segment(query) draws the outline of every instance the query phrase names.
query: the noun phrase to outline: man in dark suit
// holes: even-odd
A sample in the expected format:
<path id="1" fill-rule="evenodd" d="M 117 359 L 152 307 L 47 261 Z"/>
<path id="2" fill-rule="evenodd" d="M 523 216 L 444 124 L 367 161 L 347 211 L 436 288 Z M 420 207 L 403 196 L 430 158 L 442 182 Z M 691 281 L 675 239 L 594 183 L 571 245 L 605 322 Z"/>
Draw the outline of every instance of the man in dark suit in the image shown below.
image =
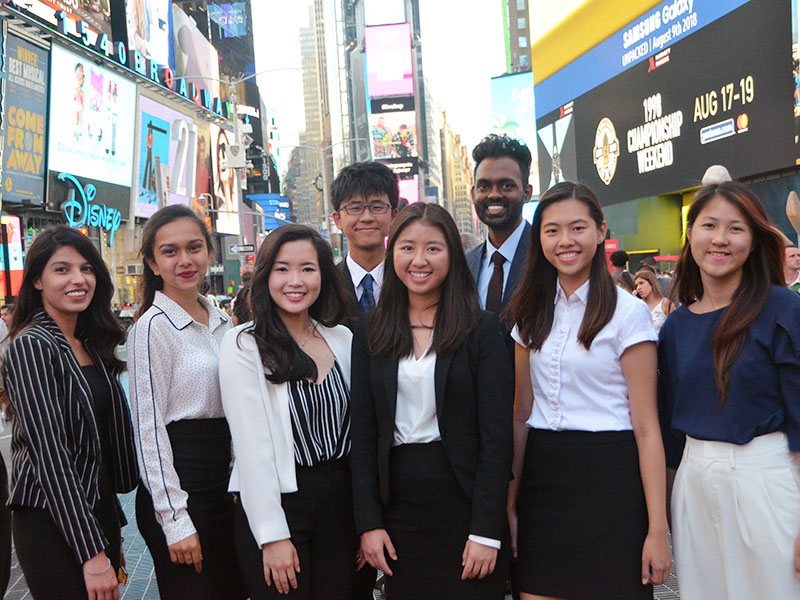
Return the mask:
<path id="1" fill-rule="evenodd" d="M 467 253 L 468 264 L 477 284 L 481 307 L 502 316 L 520 278 L 527 252 L 531 226 L 522 218 L 522 205 L 531 200 L 532 188 L 528 180 L 532 155 L 524 143 L 504 135 L 491 134 L 483 139 L 473 150 L 472 155 L 475 162 L 475 183 L 470 191 L 477 216 L 490 229 L 487 240 Z"/>
<path id="2" fill-rule="evenodd" d="M 332 186 L 333 217 L 336 224 L 344 233 L 348 241 L 349 249 L 347 256 L 338 266 L 345 276 L 352 294 L 353 315 L 373 309 L 379 299 L 383 276 L 383 262 L 385 254 L 385 240 L 392 222 L 396 216 L 399 196 L 397 176 L 385 165 L 379 162 L 363 162 L 346 166 L 336 177 Z M 354 327 L 355 320 L 349 326 Z"/>
<path id="3" fill-rule="evenodd" d="M 349 251 L 338 267 L 344 275 L 351 293 L 351 314 L 356 315 L 374 308 L 378 300 L 383 280 L 383 262 L 385 255 L 385 240 L 392 222 L 396 216 L 399 197 L 398 178 L 392 170 L 380 162 L 362 162 L 346 166 L 336 177 L 332 186 L 333 219 L 335 223 L 343 232 L 348 241 Z M 352 600 L 372 600 L 377 573 L 369 564 L 365 564 L 356 575 Z M 355 318 L 344 324 L 353 329 L 357 322 Z"/>

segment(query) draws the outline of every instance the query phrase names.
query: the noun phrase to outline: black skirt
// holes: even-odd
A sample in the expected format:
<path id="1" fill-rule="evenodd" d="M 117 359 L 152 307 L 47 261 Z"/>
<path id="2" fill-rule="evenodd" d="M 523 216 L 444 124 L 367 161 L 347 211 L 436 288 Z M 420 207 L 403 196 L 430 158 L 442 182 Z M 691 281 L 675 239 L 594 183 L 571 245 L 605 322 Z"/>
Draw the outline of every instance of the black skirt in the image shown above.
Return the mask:
<path id="1" fill-rule="evenodd" d="M 653 585 L 641 585 L 641 554 L 648 527 L 648 518 L 639 468 L 638 451 L 632 431 L 593 432 L 575 431 L 553 431 L 532 429 L 528 436 L 518 503 L 518 551 L 517 578 L 520 591 L 533 594 L 568 598 L 572 600 L 632 600 L 653 599 Z"/>
<path id="2" fill-rule="evenodd" d="M 455 477 L 441 442 L 423 444 L 406 444 L 392 448 L 390 460 L 390 504 L 384 507 L 384 519 L 387 532 L 397 552 L 397 561 L 388 560 L 394 576 L 387 577 L 386 586 L 387 600 L 502 600 L 508 571 L 509 539 L 507 533 L 503 538 L 494 573 L 482 579 L 461 580 L 462 556 L 470 531 L 472 504 Z"/>
<path id="3" fill-rule="evenodd" d="M 233 496 L 227 492 L 231 458 L 231 440 L 227 422 L 224 418 L 182 420 L 166 425 L 173 454 L 173 463 L 180 480 L 182 489 L 188 493 L 187 509 L 199 536 L 203 560 L 201 573 L 197 574 L 192 565 L 176 565 L 171 562 L 165 536 L 156 519 L 151 497 L 144 485 L 140 482 L 136 502 L 137 524 L 152 556 L 161 599 L 167 600 L 191 598 L 195 600 L 238 600 L 246 597 L 236 558 L 234 539 L 234 524 L 235 506 Z"/>

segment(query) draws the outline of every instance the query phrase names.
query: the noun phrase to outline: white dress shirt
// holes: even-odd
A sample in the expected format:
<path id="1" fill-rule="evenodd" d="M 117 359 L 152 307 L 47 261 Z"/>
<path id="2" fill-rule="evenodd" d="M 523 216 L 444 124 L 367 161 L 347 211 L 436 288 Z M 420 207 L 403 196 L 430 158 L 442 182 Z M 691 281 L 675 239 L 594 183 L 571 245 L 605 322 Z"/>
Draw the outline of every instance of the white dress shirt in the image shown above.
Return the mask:
<path id="1" fill-rule="evenodd" d="M 532 411 L 527 423 L 530 428 L 557 430 L 604 431 L 632 430 L 628 389 L 621 365 L 620 358 L 627 348 L 642 342 L 653 342 L 657 340 L 649 309 L 643 301 L 617 287 L 617 307 L 610 322 L 596 335 L 588 351 L 577 339 L 585 311 L 590 282 L 587 281 L 567 299 L 559 282 L 557 286 L 554 318 L 551 332 L 539 351 L 530 351 L 530 374 L 534 399 Z M 515 325 L 511 335 L 516 342 L 525 346 Z"/>
<path id="2" fill-rule="evenodd" d="M 377 266 L 371 271 L 367 271 L 352 259 L 349 252 L 345 258 L 346 263 L 351 275 L 352 283 L 354 287 L 357 299 L 360 301 L 363 291 L 363 286 L 360 284 L 363 278 L 368 272 L 374 280 L 373 287 L 373 292 L 376 305 L 379 299 L 383 278 L 384 265 L 383 261 L 379 262 Z"/>
<path id="3" fill-rule="evenodd" d="M 225 335 L 221 345 L 219 377 L 225 414 L 231 430 L 235 457 L 228 490 L 238 493 L 251 531 L 259 547 L 267 543 L 290 538 L 290 532 L 281 503 L 281 494 L 297 492 L 295 450 L 288 383 L 275 384 L 267 380 L 260 354 L 253 336 L 242 332 L 252 326 L 252 321 L 238 326 Z M 316 327 L 334 355 L 348 390 L 350 386 L 352 333 L 342 325 L 329 328 L 317 323 Z"/>
<path id="4" fill-rule="evenodd" d="M 499 248 L 495 248 L 492 244 L 488 236 L 485 242 L 486 248 L 481 266 L 477 283 L 481 308 L 485 309 L 486 299 L 490 281 L 494 268 L 492 257 L 495 251 L 499 251 L 502 256 L 506 259 L 503 265 L 503 295 L 505 295 L 506 284 L 508 280 L 512 262 L 522 235 L 526 221 L 523 219 L 518 226 Z"/>
<path id="5" fill-rule="evenodd" d="M 208 326 L 196 321 L 177 303 L 158 290 L 152 305 L 129 331 L 127 343 L 131 409 L 141 478 L 152 497 L 157 519 L 162 526 L 168 546 L 197 532 L 187 511 L 187 494 L 182 488 L 173 464 L 173 456 L 166 429 L 169 423 L 185 419 L 219 418 L 224 416 L 218 376 L 220 341 L 231 326 L 228 316 L 221 310 L 212 306 L 205 296 L 198 295 L 199 301 L 206 307 L 209 317 Z"/>
<path id="6" fill-rule="evenodd" d="M 397 390 L 397 398 L 395 414 L 395 428 L 392 446 L 414 443 L 428 443 L 441 440 L 436 409 L 435 375 L 436 353 L 426 351 L 418 360 L 412 354 L 398 361 Z M 467 537 L 471 541 L 497 549 L 501 547 L 501 541 L 471 534 Z"/>

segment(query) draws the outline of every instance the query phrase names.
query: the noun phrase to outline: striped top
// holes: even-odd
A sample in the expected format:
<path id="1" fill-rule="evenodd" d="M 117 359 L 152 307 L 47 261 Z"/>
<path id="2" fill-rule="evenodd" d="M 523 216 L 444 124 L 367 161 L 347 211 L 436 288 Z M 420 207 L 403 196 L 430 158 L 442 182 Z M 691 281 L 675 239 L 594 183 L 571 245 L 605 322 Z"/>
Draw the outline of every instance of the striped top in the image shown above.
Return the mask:
<path id="1" fill-rule="evenodd" d="M 350 453 L 350 395 L 336 360 L 325 379 L 319 384 L 306 380 L 289 382 L 290 411 L 294 438 L 295 461 L 299 466 L 311 467 L 324 462 L 345 458 Z"/>

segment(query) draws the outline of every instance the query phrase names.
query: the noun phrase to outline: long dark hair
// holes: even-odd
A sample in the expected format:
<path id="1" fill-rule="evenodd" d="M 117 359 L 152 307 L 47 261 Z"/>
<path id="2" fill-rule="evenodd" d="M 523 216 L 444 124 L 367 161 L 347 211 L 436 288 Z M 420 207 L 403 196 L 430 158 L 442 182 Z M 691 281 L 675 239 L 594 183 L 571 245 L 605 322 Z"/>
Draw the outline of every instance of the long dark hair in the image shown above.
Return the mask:
<path id="1" fill-rule="evenodd" d="M 698 216 L 714 198 L 720 197 L 735 206 L 746 219 L 751 228 L 753 236 L 753 247 L 742 268 L 742 280 L 733 295 L 731 303 L 725 310 L 715 333 L 713 344 L 716 384 L 722 404 L 726 401 L 730 377 L 730 369 L 741 353 L 746 339 L 749 326 L 758 318 L 768 298 L 771 284 L 784 286 L 783 264 L 784 258 L 783 242 L 779 234 L 773 227 L 760 200 L 749 188 L 736 182 L 728 181 L 722 183 L 704 186 L 697 192 L 687 216 L 687 229 L 691 229 Z M 674 288 L 681 303 L 688 304 L 703 297 L 704 292 L 700 270 L 691 253 L 691 243 L 686 243 L 683 248 L 676 266 Z"/>
<path id="2" fill-rule="evenodd" d="M 383 280 L 379 302 L 369 321 L 369 336 L 371 352 L 381 356 L 400 359 L 411 354 L 413 350 L 413 341 L 408 313 L 409 302 L 407 289 L 395 272 L 393 257 L 393 250 L 399 236 L 405 228 L 415 222 L 419 222 L 436 227 L 443 233 L 449 253 L 449 271 L 442 284 L 440 300 L 436 312 L 431 351 L 440 355 L 449 354 L 456 350 L 480 321 L 481 313 L 476 286 L 469 269 L 456 225 L 449 213 L 439 205 L 418 202 L 403 209 L 391 227 L 384 265 Z"/>
<path id="3" fill-rule="evenodd" d="M 73 247 L 93 268 L 96 281 L 95 291 L 89 306 L 78 315 L 75 336 L 99 354 L 104 365 L 116 376 L 124 370 L 124 363 L 115 356 L 115 349 L 125 338 L 124 330 L 113 314 L 111 307 L 114 289 L 109 271 L 99 252 L 88 238 L 77 230 L 63 225 L 58 225 L 41 232 L 28 249 L 22 282 L 16 302 L 9 334 L 13 340 L 33 323 L 35 315 L 44 310 L 41 291 L 35 288 L 34 282 L 42 277 L 45 266 L 54 254 L 63 247 Z"/>
<path id="4" fill-rule="evenodd" d="M 140 254 L 143 260 L 143 275 L 140 287 L 141 300 L 138 314 L 143 315 L 153 303 L 156 291 L 163 290 L 163 278 L 154 274 L 147 261 L 155 261 L 154 247 L 157 234 L 161 227 L 182 218 L 190 219 L 198 225 L 204 237 L 208 250 L 209 256 L 213 255 L 214 246 L 213 239 L 204 221 L 196 215 L 192 209 L 184 205 L 171 205 L 157 211 L 148 220 L 144 228 L 142 246 L 140 250 Z"/>
<path id="5" fill-rule="evenodd" d="M 257 255 L 252 282 L 250 286 L 250 306 L 253 317 L 253 325 L 240 332 L 251 334 L 255 339 L 269 382 L 278 383 L 307 379 L 316 380 L 318 373 L 315 362 L 297 344 L 280 317 L 270 294 L 268 281 L 281 246 L 289 242 L 307 240 L 315 247 L 321 278 L 320 295 L 309 309 L 310 317 L 329 328 L 339 324 L 348 318 L 349 300 L 343 274 L 335 266 L 330 245 L 313 229 L 304 225 L 286 224 L 273 231 L 265 240 Z"/>
<path id="6" fill-rule="evenodd" d="M 600 204 L 591 190 L 586 185 L 570 182 L 561 182 L 550 188 L 541 198 L 532 224 L 524 274 L 512 298 L 509 309 L 523 340 L 529 340 L 529 349 L 539 351 L 550 333 L 554 318 L 554 306 L 558 274 L 556 269 L 546 258 L 542 248 L 540 235 L 544 213 L 548 207 L 560 201 L 572 199 L 578 200 L 586 206 L 592 219 L 598 228 L 603 227 L 604 217 Z M 597 247 L 591 264 L 589 293 L 585 312 L 578 334 L 578 340 L 588 350 L 597 334 L 610 322 L 616 309 L 617 297 L 616 287 L 607 269 L 603 241 Z"/>

